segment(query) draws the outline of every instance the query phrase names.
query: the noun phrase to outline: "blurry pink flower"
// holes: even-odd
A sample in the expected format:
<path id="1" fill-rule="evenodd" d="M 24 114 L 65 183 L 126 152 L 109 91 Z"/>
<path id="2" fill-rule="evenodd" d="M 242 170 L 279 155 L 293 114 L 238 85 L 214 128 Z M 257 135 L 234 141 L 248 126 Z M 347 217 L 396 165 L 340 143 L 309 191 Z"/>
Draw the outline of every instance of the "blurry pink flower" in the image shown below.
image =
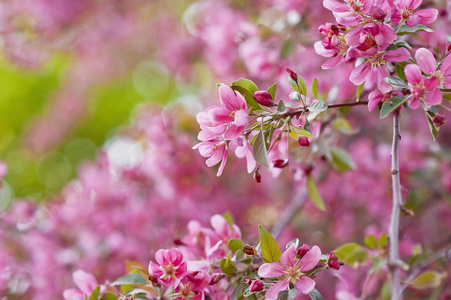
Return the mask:
<path id="1" fill-rule="evenodd" d="M 0 180 L 2 180 L 5 176 L 6 175 L 8 170 L 8 166 L 7 166 L 6 162 L 2 161 L 0 161 Z"/>
<path id="2" fill-rule="evenodd" d="M 181 278 L 185 275 L 187 267 L 186 262 L 184 262 L 183 255 L 177 248 L 172 248 L 168 250 L 163 250 L 161 249 L 156 252 L 155 257 L 157 264 L 152 261 L 150 261 L 148 269 L 150 275 L 157 278 L 159 283 L 165 286 L 177 285 Z"/>
<path id="3" fill-rule="evenodd" d="M 274 278 L 283 276 L 281 280 L 270 287 L 266 293 L 266 299 L 271 300 L 277 299 L 279 292 L 286 290 L 291 282 L 294 285 L 295 289 L 305 294 L 309 293 L 314 289 L 315 281 L 309 277 L 305 276 L 307 271 L 311 270 L 318 264 L 321 257 L 321 252 L 318 246 L 314 246 L 300 259 L 297 258 L 296 251 L 296 247 L 293 243 L 281 257 L 279 262 L 266 263 L 261 266 L 258 271 L 258 276 L 265 278 Z"/>
<path id="4" fill-rule="evenodd" d="M 233 224 L 232 228 L 229 222 L 221 215 L 217 214 L 213 216 L 212 216 L 210 220 L 211 227 L 212 227 L 219 238 L 221 240 L 227 243 L 231 238 L 235 238 L 240 239 L 241 237 L 241 233 L 240 229 L 237 225 Z"/>
<path id="5" fill-rule="evenodd" d="M 205 298 L 202 290 L 209 285 L 211 278 L 208 274 L 203 271 L 195 271 L 195 272 L 188 274 L 181 279 L 179 283 L 175 288 L 176 296 L 175 300 L 191 299 L 196 300 L 202 300 Z"/>
<path id="6" fill-rule="evenodd" d="M 437 19 L 438 11 L 435 9 L 426 9 L 420 10 L 416 12 L 415 11 L 421 4 L 423 0 L 398 0 L 394 5 L 394 7 L 391 11 L 391 21 L 394 26 L 405 20 L 407 25 L 411 27 L 415 26 L 419 24 L 428 24 L 432 23 Z"/>
<path id="7" fill-rule="evenodd" d="M 242 158 L 246 157 L 247 163 L 247 169 L 248 173 L 250 173 L 254 170 L 256 166 L 256 162 L 254 157 L 252 148 L 249 142 L 249 141 L 244 138 L 240 138 L 236 140 L 235 141 L 236 145 L 235 154 L 238 158 Z"/>
<path id="8" fill-rule="evenodd" d="M 73 280 L 79 289 L 68 289 L 63 292 L 63 296 L 65 300 L 85 300 L 85 295 L 90 296 L 93 291 L 99 286 L 96 279 L 92 274 L 85 272 L 81 270 L 76 270 L 72 275 Z M 100 291 L 100 295 L 102 295 L 106 287 L 101 286 Z"/>
<path id="9" fill-rule="evenodd" d="M 247 123 L 249 119 L 249 116 L 247 112 L 247 105 L 245 100 L 243 96 L 237 92 L 235 93 L 230 87 L 225 85 L 220 85 L 219 90 L 220 100 L 222 104 L 222 107 L 213 107 L 208 111 L 208 115 L 213 124 L 217 125 L 226 124 L 230 124 L 230 127 L 226 131 L 224 137 L 227 139 L 235 139 L 239 137 L 244 131 L 244 127 Z"/>

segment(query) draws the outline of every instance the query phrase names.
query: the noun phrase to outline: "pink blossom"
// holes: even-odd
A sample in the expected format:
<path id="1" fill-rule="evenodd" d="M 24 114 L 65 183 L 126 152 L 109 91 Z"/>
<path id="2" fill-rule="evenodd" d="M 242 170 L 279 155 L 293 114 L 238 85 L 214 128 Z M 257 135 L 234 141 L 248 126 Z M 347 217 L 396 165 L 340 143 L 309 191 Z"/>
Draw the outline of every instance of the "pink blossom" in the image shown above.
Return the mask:
<path id="1" fill-rule="evenodd" d="M 400 62 L 405 61 L 409 59 L 410 55 L 405 48 L 399 48 L 395 50 L 390 50 L 386 52 L 380 52 L 369 58 L 364 63 L 360 64 L 357 68 L 353 70 L 349 78 L 352 83 L 356 85 L 359 85 L 365 82 L 367 85 L 372 86 L 376 83 L 379 90 L 383 93 L 388 93 L 392 88 L 384 80 L 384 78 L 389 76 L 390 74 L 388 67 L 387 62 Z"/>
<path id="2" fill-rule="evenodd" d="M 378 90 L 374 90 L 369 94 L 368 99 L 369 100 L 368 105 L 368 109 L 369 111 L 373 111 L 381 102 L 383 103 L 387 100 L 395 96 L 401 96 L 403 95 L 400 91 L 394 90 L 384 94 Z"/>
<path id="3" fill-rule="evenodd" d="M 222 84 L 219 88 L 220 102 L 221 100 L 222 107 L 213 107 L 208 111 L 208 115 L 213 124 L 219 125 L 224 124 L 230 124 L 229 128 L 226 131 L 224 137 L 227 139 L 235 139 L 243 133 L 244 127 L 247 123 L 249 119 L 249 116 L 247 112 L 247 105 L 243 96 L 237 92 L 235 92 L 228 86 Z"/>
<path id="4" fill-rule="evenodd" d="M 354 26 L 359 24 L 363 20 L 362 15 L 367 14 L 370 12 L 372 5 L 372 1 L 368 0 L 361 0 L 357 1 L 353 0 L 344 0 L 345 3 L 339 2 L 335 0 L 323 0 L 324 7 L 332 11 L 338 23 L 347 26 Z"/>
<path id="5" fill-rule="evenodd" d="M 148 269 L 150 275 L 157 278 L 159 283 L 165 286 L 177 285 L 180 280 L 186 273 L 187 265 L 180 250 L 173 248 L 167 250 L 163 250 L 161 249 L 156 252 L 155 257 L 158 264 L 152 261 L 150 261 Z"/>
<path id="6" fill-rule="evenodd" d="M 196 300 L 202 300 L 205 298 L 202 290 L 209 285 L 211 278 L 208 274 L 203 271 L 196 271 L 191 273 L 184 276 L 175 288 L 176 296 L 175 300 L 191 299 Z"/>
<path id="7" fill-rule="evenodd" d="M 421 70 L 432 77 L 436 77 L 443 86 L 447 88 L 451 88 L 451 77 L 449 77 L 451 74 L 451 55 L 447 55 L 444 59 L 439 70 L 437 70 L 437 62 L 432 52 L 425 48 L 419 48 L 415 54 L 415 58 Z"/>
<path id="8" fill-rule="evenodd" d="M 441 103 L 442 99 L 442 95 L 439 89 L 437 88 L 438 80 L 437 78 L 426 78 L 421 72 L 420 67 L 414 64 L 410 64 L 405 67 L 405 73 L 408 84 L 410 88 L 411 95 L 407 103 L 411 109 L 415 109 L 419 108 L 421 104 L 421 99 L 425 100 L 426 103 L 430 105 L 437 105 Z"/>
<path id="9" fill-rule="evenodd" d="M 397 37 L 396 33 L 392 27 L 386 24 L 369 23 L 364 25 L 359 25 L 353 28 L 347 33 L 345 37 L 346 43 L 354 49 L 352 57 L 362 57 L 367 58 L 374 55 L 379 51 L 385 50 Z"/>
<path id="10" fill-rule="evenodd" d="M 394 26 L 406 20 L 406 25 L 411 27 L 415 26 L 419 24 L 428 24 L 432 23 L 437 19 L 438 11 L 435 9 L 425 9 L 417 11 L 416 10 L 421 4 L 423 0 L 398 0 L 394 5 L 394 7 L 391 11 L 391 21 Z"/>
<path id="11" fill-rule="evenodd" d="M 292 244 L 281 257 L 279 262 L 266 263 L 261 266 L 258 271 L 258 276 L 265 278 L 274 278 L 283 276 L 280 281 L 271 286 L 266 293 L 266 299 L 273 300 L 277 299 L 279 292 L 286 290 L 291 282 L 297 290 L 304 294 L 308 294 L 314 289 L 315 281 L 306 275 L 306 272 L 310 271 L 319 263 L 321 256 L 321 252 L 318 246 L 314 246 L 299 260 L 296 254 L 296 245 Z"/>
<path id="12" fill-rule="evenodd" d="M 250 173 L 254 170 L 256 166 L 256 162 L 254 157 L 253 155 L 253 151 L 249 141 L 244 138 L 240 138 L 234 141 L 236 145 L 235 154 L 238 158 L 242 158 L 246 157 L 247 163 L 247 169 L 248 173 Z"/>
<path id="13" fill-rule="evenodd" d="M 226 142 L 222 139 L 215 139 L 202 142 L 193 146 L 193 149 L 199 149 L 199 153 L 204 157 L 210 157 L 206 161 L 207 166 L 211 167 L 221 162 L 217 173 L 217 177 L 221 175 L 224 169 L 225 165 L 227 161 L 227 157 L 228 147 Z"/>
<path id="14" fill-rule="evenodd" d="M 90 296 L 93 291 L 99 286 L 96 279 L 92 274 L 85 272 L 81 270 L 76 270 L 72 275 L 73 280 L 79 289 L 68 289 L 63 292 L 63 296 L 65 300 L 85 300 L 85 295 Z M 102 295 L 106 287 L 101 286 L 100 291 L 100 295 Z"/>

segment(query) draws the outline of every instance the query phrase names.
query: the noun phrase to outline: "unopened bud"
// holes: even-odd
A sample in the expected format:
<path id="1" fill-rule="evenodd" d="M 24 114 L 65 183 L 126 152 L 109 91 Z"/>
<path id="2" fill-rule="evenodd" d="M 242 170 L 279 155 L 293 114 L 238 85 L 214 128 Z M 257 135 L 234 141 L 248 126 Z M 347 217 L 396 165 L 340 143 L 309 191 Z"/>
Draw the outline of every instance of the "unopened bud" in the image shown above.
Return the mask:
<path id="1" fill-rule="evenodd" d="M 296 73 L 290 69 L 289 68 L 285 68 L 286 71 L 289 75 L 291 79 L 297 83 L 298 81 L 298 77 L 297 73 Z"/>
<path id="2" fill-rule="evenodd" d="M 224 274 L 215 274 L 211 276 L 211 279 L 209 285 L 213 285 L 217 283 L 222 279 L 226 277 L 225 276 Z"/>
<path id="3" fill-rule="evenodd" d="M 160 283 L 159 283 L 157 278 L 152 276 L 149 276 L 148 278 L 150 282 L 151 282 L 154 287 L 160 287 Z"/>
<path id="4" fill-rule="evenodd" d="M 253 95 L 257 102 L 262 105 L 265 106 L 273 106 L 274 104 L 274 100 L 273 102 L 272 96 L 269 92 L 265 91 L 256 91 Z"/>
<path id="5" fill-rule="evenodd" d="M 310 165 L 303 165 L 301 166 L 304 172 L 305 176 L 309 176 L 313 170 L 313 166 L 309 164 Z"/>
<path id="6" fill-rule="evenodd" d="M 447 123 L 447 122 L 444 117 L 444 116 L 438 114 L 433 118 L 433 122 L 435 126 L 439 127 Z"/>
<path id="7" fill-rule="evenodd" d="M 339 261 L 337 256 L 336 256 L 334 251 L 332 251 L 329 256 L 327 263 L 329 267 L 334 269 L 339 270 L 342 263 Z"/>
<path id="8" fill-rule="evenodd" d="M 257 252 L 254 246 L 248 245 L 247 245 L 243 247 L 242 250 L 245 253 L 249 256 L 257 256 Z"/>
<path id="9" fill-rule="evenodd" d="M 254 178 L 258 184 L 259 183 L 261 182 L 261 175 L 258 167 L 254 172 Z"/>
<path id="10" fill-rule="evenodd" d="M 185 243 L 179 238 L 175 238 L 174 240 L 173 238 L 173 243 L 177 246 L 185 246 Z"/>
<path id="11" fill-rule="evenodd" d="M 379 7 L 377 6 L 373 6 L 373 7 L 370 11 L 370 15 L 374 18 L 378 20 L 382 20 L 385 19 L 385 14 L 383 10 Z"/>
<path id="12" fill-rule="evenodd" d="M 262 281 L 258 280 L 254 280 L 256 281 L 253 281 L 250 285 L 249 291 L 251 292 L 255 292 L 262 291 L 264 289 L 264 285 Z"/>
<path id="13" fill-rule="evenodd" d="M 303 147 L 309 147 L 310 145 L 310 143 L 307 137 L 305 136 L 300 136 L 298 140 L 299 145 Z"/>
<path id="14" fill-rule="evenodd" d="M 287 166 L 288 166 L 289 163 L 288 159 L 282 160 L 283 159 L 279 159 L 274 161 L 273 166 L 276 168 L 283 168 Z"/>
<path id="15" fill-rule="evenodd" d="M 306 244 L 302 244 L 304 245 L 300 247 L 297 251 L 297 258 L 302 259 L 307 253 L 310 249 L 308 245 Z"/>

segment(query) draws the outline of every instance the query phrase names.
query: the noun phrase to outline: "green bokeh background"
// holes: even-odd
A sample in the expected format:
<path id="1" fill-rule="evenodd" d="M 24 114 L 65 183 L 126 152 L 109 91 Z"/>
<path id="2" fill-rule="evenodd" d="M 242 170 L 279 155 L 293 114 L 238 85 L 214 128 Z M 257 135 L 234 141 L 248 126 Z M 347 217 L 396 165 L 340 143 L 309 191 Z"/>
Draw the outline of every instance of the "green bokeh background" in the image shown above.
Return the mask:
<path id="1" fill-rule="evenodd" d="M 69 181 L 76 176 L 78 166 L 80 162 L 94 159 L 98 148 L 120 127 L 128 124 L 133 115 L 133 111 L 139 103 L 150 103 L 165 104 L 171 99 L 178 97 L 174 82 L 167 73 L 155 74 L 154 62 L 147 61 L 140 64 L 129 74 L 103 85 L 91 88 L 88 113 L 57 147 L 38 157 L 25 148 L 24 137 L 33 119 L 44 116 L 54 93 L 60 88 L 60 84 L 71 64 L 71 59 L 62 55 L 54 55 L 40 70 L 25 70 L 11 64 L 4 59 L 0 59 L 0 158 L 8 164 L 9 171 L 4 181 L 4 187 L 0 197 L 0 209 L 7 207 L 14 198 L 33 198 L 40 201 L 59 191 Z M 160 82 L 151 81 L 156 75 Z"/>

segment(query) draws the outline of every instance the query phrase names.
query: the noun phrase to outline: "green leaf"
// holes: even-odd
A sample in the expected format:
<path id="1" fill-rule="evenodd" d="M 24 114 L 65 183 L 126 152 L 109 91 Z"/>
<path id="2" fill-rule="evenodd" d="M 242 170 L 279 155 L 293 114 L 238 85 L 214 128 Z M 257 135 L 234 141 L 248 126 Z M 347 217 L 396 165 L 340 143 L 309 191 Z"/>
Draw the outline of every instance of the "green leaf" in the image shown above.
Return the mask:
<path id="1" fill-rule="evenodd" d="M 346 135 L 352 135 L 356 133 L 357 131 L 357 130 L 353 128 L 349 122 L 344 118 L 343 118 L 339 117 L 341 118 L 337 118 L 333 121 L 333 125 L 337 130 Z"/>
<path id="2" fill-rule="evenodd" d="M 398 90 L 409 89 L 409 87 L 405 81 L 400 78 L 393 76 L 389 76 L 383 79 L 388 84 L 394 88 Z"/>
<path id="3" fill-rule="evenodd" d="M 249 79 L 242 78 L 233 82 L 231 86 L 232 89 L 239 92 L 240 93 L 244 96 L 247 103 L 249 107 L 258 108 L 259 108 L 258 102 L 254 99 L 253 95 L 258 89 L 257 85 Z"/>
<path id="4" fill-rule="evenodd" d="M 327 110 L 328 107 L 327 104 L 320 100 L 318 100 L 314 102 L 308 108 L 310 112 L 321 112 Z"/>
<path id="5" fill-rule="evenodd" d="M 233 233 L 233 227 L 234 223 L 233 216 L 228 212 L 223 214 L 224 219 L 226 220 L 230 227 Z"/>
<path id="6" fill-rule="evenodd" d="M 441 273 L 434 271 L 426 271 L 419 275 L 414 279 L 408 283 L 409 285 L 410 286 L 418 290 L 421 290 L 431 288 L 436 288 L 440 286 L 442 280 L 447 276 L 446 272 Z"/>
<path id="7" fill-rule="evenodd" d="M 408 50 L 412 48 L 406 41 L 402 40 L 399 40 L 395 42 L 394 43 L 398 49 L 399 48 L 402 47 L 407 49 Z"/>
<path id="8" fill-rule="evenodd" d="M 235 274 L 237 270 L 236 267 L 235 263 L 231 260 L 231 253 L 233 252 L 229 252 L 227 258 L 223 258 L 220 262 L 220 267 L 223 273 L 230 275 Z"/>
<path id="9" fill-rule="evenodd" d="M 283 101 L 284 100 L 281 100 L 278 102 L 277 111 L 282 114 L 286 112 L 286 107 Z"/>
<path id="10" fill-rule="evenodd" d="M 275 98 L 276 91 L 277 87 L 277 84 L 275 83 L 270 87 L 269 87 L 267 91 L 271 94 L 273 101 Z"/>
<path id="11" fill-rule="evenodd" d="M 378 242 L 374 235 L 369 235 L 371 236 L 367 236 L 364 241 L 366 246 L 369 248 L 373 250 L 377 249 L 378 245 Z"/>
<path id="12" fill-rule="evenodd" d="M 309 132 L 306 130 L 299 128 L 295 126 L 290 126 L 290 129 L 295 132 L 298 136 L 302 136 L 311 137 L 313 136 L 311 132 Z"/>
<path id="13" fill-rule="evenodd" d="M 295 42 L 292 40 L 286 40 L 283 45 L 281 53 L 281 58 L 283 59 L 287 58 L 290 54 L 292 54 L 296 47 Z"/>
<path id="14" fill-rule="evenodd" d="M 400 26 L 396 31 L 397 35 L 403 35 L 417 32 L 424 31 L 428 32 L 432 32 L 434 31 L 430 28 L 426 26 L 420 24 L 412 27 L 405 25 Z"/>
<path id="15" fill-rule="evenodd" d="M 242 240 L 238 239 L 230 239 L 228 243 L 228 246 L 232 251 L 235 254 L 236 251 L 239 250 L 244 249 L 242 248 L 246 245 Z"/>
<path id="16" fill-rule="evenodd" d="M 118 299 L 116 295 L 112 293 L 106 292 L 108 293 L 104 293 L 100 299 L 101 300 L 116 300 Z"/>
<path id="17" fill-rule="evenodd" d="M 313 96 L 317 99 L 319 99 L 318 94 L 318 82 L 316 78 L 315 78 L 312 83 L 312 92 Z"/>
<path id="18" fill-rule="evenodd" d="M 383 103 L 380 114 L 380 119 L 384 119 L 385 118 L 402 105 L 407 101 L 407 97 L 396 96 L 389 99 Z"/>
<path id="19" fill-rule="evenodd" d="M 297 291 L 297 290 L 293 288 L 294 289 L 288 289 L 288 291 L 283 291 L 279 293 L 278 298 L 280 300 L 292 300 L 296 297 Z"/>
<path id="20" fill-rule="evenodd" d="M 363 83 L 359 85 L 356 92 L 356 99 L 359 100 L 363 89 L 364 83 Z"/>
<path id="21" fill-rule="evenodd" d="M 436 115 L 431 112 L 430 113 L 426 112 L 425 111 L 428 124 L 429 128 L 434 141 L 436 141 L 438 133 L 438 129 L 435 125 L 433 121 L 433 116 L 431 116 L 431 114 Z"/>
<path id="22" fill-rule="evenodd" d="M 385 232 L 384 234 L 381 234 L 379 238 L 379 246 L 380 248 L 384 248 L 387 244 L 388 240 L 388 236 Z"/>
<path id="23" fill-rule="evenodd" d="M 309 293 L 310 298 L 313 300 L 324 300 L 324 299 L 320 293 L 317 289 L 313 289 L 312 292 Z"/>
<path id="24" fill-rule="evenodd" d="M 99 295 L 100 291 L 100 286 L 97 286 L 92 292 L 88 300 L 98 300 Z"/>
<path id="25" fill-rule="evenodd" d="M 311 129 L 311 125 L 307 118 L 305 118 L 305 122 L 304 129 L 306 131 L 310 134 L 312 134 Z"/>
<path id="26" fill-rule="evenodd" d="M 269 170 L 270 166 L 270 163 L 267 154 L 267 150 L 265 142 L 264 135 L 263 131 L 260 131 L 257 135 L 253 147 L 253 155 L 256 162 L 268 168 Z"/>
<path id="27" fill-rule="evenodd" d="M 395 72 L 398 77 L 403 80 L 406 80 L 404 69 L 405 69 L 405 64 L 403 63 L 396 63 L 395 66 Z"/>
<path id="28" fill-rule="evenodd" d="M 353 267 L 355 263 L 362 263 L 368 260 L 369 259 L 369 255 L 367 251 L 362 247 L 359 245 L 355 243 L 349 243 L 342 246 L 335 251 L 335 253 L 339 258 L 341 260 L 345 263 Z"/>
<path id="29" fill-rule="evenodd" d="M 331 150 L 331 162 L 334 168 L 338 171 L 342 171 L 355 170 L 356 166 L 352 159 L 346 150 L 342 148 L 336 147 L 332 147 Z"/>
<path id="30" fill-rule="evenodd" d="M 277 242 L 271 234 L 261 225 L 259 225 L 259 232 L 260 244 L 263 258 L 266 263 L 274 262 L 278 262 L 280 261 L 281 251 L 279 246 Z"/>
<path id="31" fill-rule="evenodd" d="M 316 184 L 312 176 L 308 176 L 307 179 L 307 190 L 310 198 L 313 204 L 318 208 L 323 211 L 327 210 L 326 209 L 325 205 L 316 185 Z"/>
<path id="32" fill-rule="evenodd" d="M 289 75 L 289 81 L 294 91 L 296 91 L 305 96 L 307 95 L 307 88 L 304 79 L 300 76 L 298 74 L 297 81 L 296 83 Z"/>
<path id="33" fill-rule="evenodd" d="M 84 295 L 84 300 L 88 300 L 87 294 Z"/>
<path id="34" fill-rule="evenodd" d="M 135 285 L 133 286 L 142 285 L 146 285 L 147 283 L 146 279 L 140 275 L 136 273 L 132 273 L 128 274 L 119 278 L 112 283 L 110 284 L 114 286 L 119 285 Z"/>
<path id="35" fill-rule="evenodd" d="M 300 242 L 298 238 L 295 239 L 286 244 L 286 249 L 288 249 L 291 245 L 295 244 L 296 248 L 298 248 Z"/>

